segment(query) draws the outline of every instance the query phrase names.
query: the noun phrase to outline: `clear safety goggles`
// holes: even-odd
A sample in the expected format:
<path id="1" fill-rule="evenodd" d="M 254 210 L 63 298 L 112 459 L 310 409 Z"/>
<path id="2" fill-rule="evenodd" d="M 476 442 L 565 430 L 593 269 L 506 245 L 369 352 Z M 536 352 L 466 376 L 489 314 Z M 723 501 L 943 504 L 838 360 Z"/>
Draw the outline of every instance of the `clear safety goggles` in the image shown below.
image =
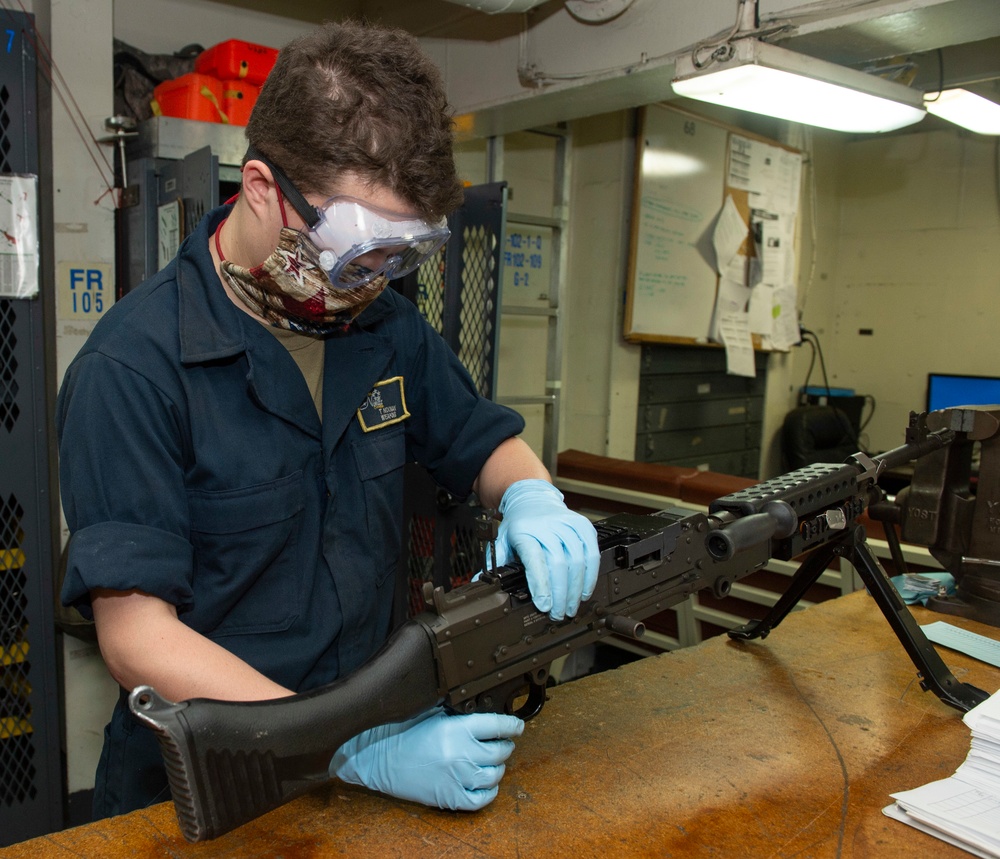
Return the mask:
<path id="1" fill-rule="evenodd" d="M 247 157 L 260 160 L 269 167 L 278 187 L 307 225 L 306 233 L 318 251 L 318 262 L 334 286 L 347 289 L 363 285 L 376 277 L 401 278 L 412 272 L 442 247 L 451 235 L 445 218 L 432 222 L 384 210 L 350 196 L 335 196 L 320 206 L 313 206 L 298 190 L 282 170 L 251 146 Z"/>
<path id="2" fill-rule="evenodd" d="M 319 250 L 319 264 L 326 272 L 332 284 L 346 288 L 358 286 L 382 274 L 390 279 L 403 277 L 412 272 L 442 247 L 450 236 L 446 220 L 432 223 L 419 219 L 411 219 L 379 209 L 352 197 L 337 195 L 315 209 L 320 215 L 319 220 L 309 228 L 309 237 Z"/>

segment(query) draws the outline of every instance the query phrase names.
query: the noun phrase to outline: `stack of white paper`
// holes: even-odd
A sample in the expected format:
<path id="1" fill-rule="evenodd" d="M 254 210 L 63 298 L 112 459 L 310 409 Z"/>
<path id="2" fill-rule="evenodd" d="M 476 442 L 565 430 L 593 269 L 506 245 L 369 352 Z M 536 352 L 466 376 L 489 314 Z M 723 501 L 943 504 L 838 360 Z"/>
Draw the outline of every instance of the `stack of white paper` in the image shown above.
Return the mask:
<path id="1" fill-rule="evenodd" d="M 987 859 L 1000 859 L 1000 691 L 966 713 L 963 719 L 972 731 L 971 747 L 966 759 L 950 778 L 936 781 L 916 789 L 892 794 L 895 803 L 884 809 L 885 814 Z"/>

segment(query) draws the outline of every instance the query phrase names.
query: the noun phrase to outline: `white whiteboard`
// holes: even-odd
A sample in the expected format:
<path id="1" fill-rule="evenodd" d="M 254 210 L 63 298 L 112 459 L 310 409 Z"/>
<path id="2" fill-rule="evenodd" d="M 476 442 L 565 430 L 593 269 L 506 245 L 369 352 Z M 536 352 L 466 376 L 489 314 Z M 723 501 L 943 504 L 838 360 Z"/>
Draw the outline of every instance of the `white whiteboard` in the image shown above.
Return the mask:
<path id="1" fill-rule="evenodd" d="M 709 331 L 718 281 L 712 246 L 712 230 L 723 201 L 728 132 L 724 127 L 666 105 L 653 104 L 643 108 L 638 139 L 635 190 L 625 329 L 626 339 L 662 339 L 706 340 Z"/>
<path id="2" fill-rule="evenodd" d="M 748 231 L 741 252 L 762 262 L 750 226 L 760 229 L 759 217 L 764 213 L 773 226 L 776 217 L 789 234 L 782 236 L 784 247 L 790 249 L 796 216 L 801 154 L 781 145 L 665 104 L 652 104 L 641 109 L 638 135 L 624 334 L 626 340 L 709 343 L 722 267 L 717 260 L 713 240 L 724 202 L 731 200 Z M 763 256 L 770 277 L 776 265 L 790 258 L 775 251 L 778 241 L 772 241 L 771 253 Z M 783 284 L 794 284 L 789 265 L 776 273 Z M 760 338 L 754 334 L 754 346 L 760 347 Z"/>

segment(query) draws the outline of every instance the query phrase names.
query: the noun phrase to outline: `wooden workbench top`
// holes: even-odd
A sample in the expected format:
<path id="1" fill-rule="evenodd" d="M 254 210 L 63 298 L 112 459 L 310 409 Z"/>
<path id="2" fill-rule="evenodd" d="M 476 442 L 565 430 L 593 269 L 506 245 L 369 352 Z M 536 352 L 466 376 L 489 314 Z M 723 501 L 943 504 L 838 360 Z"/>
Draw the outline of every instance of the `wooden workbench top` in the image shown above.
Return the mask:
<path id="1" fill-rule="evenodd" d="M 863 591 L 791 614 L 764 642 L 736 643 L 725 637 L 556 687 L 541 715 L 529 723 L 511 760 L 497 800 L 482 813 L 444 813 L 333 782 L 214 841 L 188 845 L 178 830 L 171 803 L 25 842 L 0 851 L 5 859 L 52 857 L 284 857 L 404 857 L 408 859 L 476 857 L 725 857 L 964 857 L 968 854 L 881 815 L 891 793 L 951 775 L 969 751 L 970 734 L 959 713 L 920 689 L 913 665 L 871 599 Z M 992 693 L 1000 689 L 1000 670 L 952 652 L 941 651 L 953 674 Z M 943 619 L 995 638 L 1000 630 L 951 617 Z M 943 618 L 918 607 L 913 612 L 921 624 Z"/>

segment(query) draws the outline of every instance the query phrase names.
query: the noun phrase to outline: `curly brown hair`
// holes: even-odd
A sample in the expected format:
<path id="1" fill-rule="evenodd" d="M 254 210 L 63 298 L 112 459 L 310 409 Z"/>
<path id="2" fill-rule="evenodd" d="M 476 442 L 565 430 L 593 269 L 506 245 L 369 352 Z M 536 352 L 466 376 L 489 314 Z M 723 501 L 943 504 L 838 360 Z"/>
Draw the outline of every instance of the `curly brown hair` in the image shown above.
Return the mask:
<path id="1" fill-rule="evenodd" d="M 274 161 L 304 193 L 327 193 L 338 171 L 350 171 L 362 180 L 392 190 L 428 219 L 439 219 L 459 206 L 464 198 L 453 160 L 453 118 L 439 70 L 423 52 L 414 36 L 402 30 L 347 21 L 326 23 L 284 46 L 260 93 L 245 132 L 250 145 Z"/>

